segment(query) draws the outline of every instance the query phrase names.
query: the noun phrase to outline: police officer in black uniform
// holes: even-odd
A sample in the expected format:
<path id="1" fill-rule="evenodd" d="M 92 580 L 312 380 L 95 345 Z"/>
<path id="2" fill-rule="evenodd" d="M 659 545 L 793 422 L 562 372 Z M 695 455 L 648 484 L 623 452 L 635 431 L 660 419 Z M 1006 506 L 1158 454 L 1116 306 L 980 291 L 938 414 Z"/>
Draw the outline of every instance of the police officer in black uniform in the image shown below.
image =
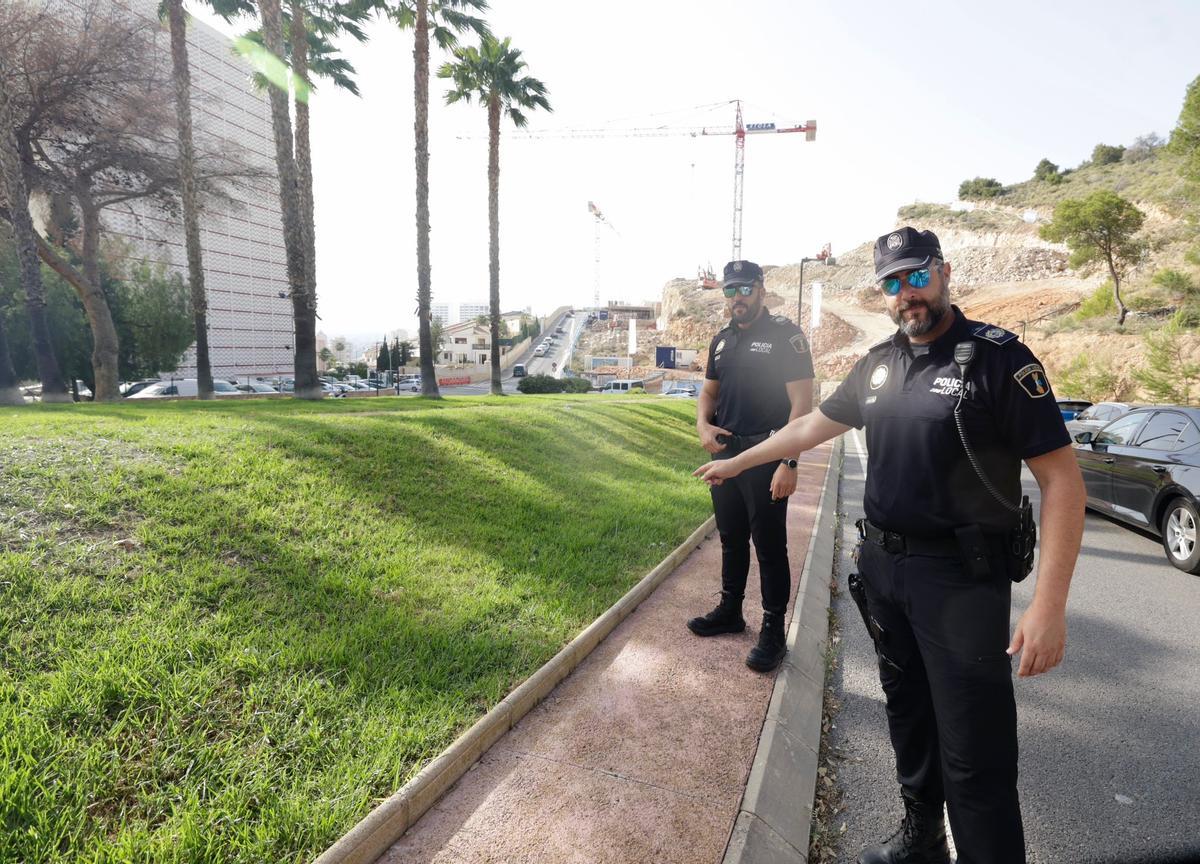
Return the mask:
<path id="1" fill-rule="evenodd" d="M 711 341 L 704 387 L 699 397 L 697 427 L 703 447 L 720 460 L 743 452 L 796 418 L 811 411 L 813 368 L 809 345 L 801 329 L 786 317 L 770 315 L 766 307 L 763 274 L 757 263 L 735 260 L 725 266 L 723 288 L 732 322 Z M 757 554 L 764 614 L 759 640 L 745 661 L 754 671 L 766 672 L 777 667 L 786 653 L 784 618 L 791 588 L 786 529 L 787 500 L 796 487 L 796 452 L 746 472 L 736 482 L 712 488 L 714 511 L 722 545 L 722 587 L 720 603 L 712 612 L 686 622 L 693 633 L 704 637 L 743 631 L 742 602 L 749 569 L 751 537 Z"/>
<path id="2" fill-rule="evenodd" d="M 869 350 L 832 397 L 768 441 L 732 459 L 710 463 L 695 472 L 712 484 L 865 424 L 869 454 L 858 576 L 851 585 L 875 643 L 905 815 L 901 829 L 884 843 L 862 851 L 860 864 L 949 863 L 942 804 L 949 812 L 960 864 L 1024 864 L 1025 846 L 1017 789 L 1017 740 L 1011 657 L 1020 652 L 1019 676 L 1038 675 L 1061 662 L 1066 640 L 1065 605 L 1082 532 L 1085 491 L 1064 425 L 1043 367 L 1015 335 L 1001 328 L 967 319 L 949 300 L 950 267 L 933 232 L 906 227 L 879 237 L 874 250 L 875 273 L 898 332 Z M 1029 510 L 1020 506 L 1020 461 L 1026 462 L 1040 486 L 1042 546 L 1034 598 L 1009 638 L 1011 581 L 1024 578 L 1032 565 L 1033 523 Z"/>

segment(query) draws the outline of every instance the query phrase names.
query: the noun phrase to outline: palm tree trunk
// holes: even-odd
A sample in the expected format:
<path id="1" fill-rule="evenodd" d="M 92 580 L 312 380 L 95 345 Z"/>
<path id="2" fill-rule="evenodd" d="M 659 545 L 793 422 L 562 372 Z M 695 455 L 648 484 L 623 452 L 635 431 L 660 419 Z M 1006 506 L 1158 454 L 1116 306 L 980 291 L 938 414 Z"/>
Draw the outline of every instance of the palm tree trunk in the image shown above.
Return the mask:
<path id="1" fill-rule="evenodd" d="M 198 392 L 198 399 L 213 399 L 213 384 L 208 343 L 207 304 L 199 229 L 199 212 L 196 190 L 194 145 L 190 95 L 190 72 L 186 40 L 186 23 L 181 0 L 167 0 L 177 116 L 179 170 L 192 316 L 194 325 Z"/>
<path id="2" fill-rule="evenodd" d="M 499 278 L 499 217 L 498 213 L 499 181 L 500 102 L 498 94 L 493 92 L 489 97 L 488 104 L 489 148 L 488 175 L 489 197 L 489 284 L 491 353 L 491 391 L 493 395 L 502 395 L 499 336 L 500 313 Z"/>
<path id="3" fill-rule="evenodd" d="M 429 165 L 428 130 L 429 81 L 429 37 L 428 0 L 415 0 L 416 14 L 414 45 L 414 79 L 417 249 L 419 337 L 422 384 L 422 395 L 432 397 L 440 396 L 435 371 L 435 347 L 432 342 L 430 326 L 431 287 L 429 189 L 428 175 Z"/>
<path id="4" fill-rule="evenodd" d="M 77 193 L 76 197 L 80 204 L 83 217 L 83 262 L 86 287 L 79 294 L 87 315 L 93 338 L 92 362 L 94 381 L 94 401 L 120 401 L 118 362 L 119 352 L 119 340 L 107 298 L 103 292 L 99 261 L 100 222 L 99 213 L 89 195 Z"/>
<path id="5" fill-rule="evenodd" d="M 310 135 L 310 112 L 307 93 L 297 92 L 294 100 L 295 114 L 295 153 L 297 169 L 299 195 L 304 235 L 304 252 L 306 288 L 315 305 L 316 289 L 314 199 Z M 301 0 L 291 0 L 291 39 L 293 71 L 298 81 L 309 85 L 306 11 Z"/>
<path id="6" fill-rule="evenodd" d="M 24 289 L 36 361 L 42 386 L 42 401 L 47 402 L 71 402 L 56 356 L 52 348 L 46 316 L 44 287 L 37 252 L 36 237 L 28 207 L 28 192 L 17 142 L 11 123 L 9 94 L 0 91 L 0 172 L 6 189 L 14 237 L 20 262 L 21 282 Z"/>
<path id="7" fill-rule="evenodd" d="M 303 223 L 297 187 L 296 167 L 293 156 L 293 129 L 289 113 L 288 94 L 272 84 L 268 89 L 271 107 L 280 195 L 288 278 L 293 308 L 295 397 L 306 399 L 319 399 L 324 395 L 317 381 L 315 339 L 315 299 L 308 294 L 306 287 Z M 286 56 L 283 48 L 281 7 L 279 0 L 259 0 L 264 41 L 269 52 L 281 60 Z"/>
<path id="8" fill-rule="evenodd" d="M 11 361 L 11 356 L 7 338 L 6 330 L 2 316 L 0 316 L 0 405 L 6 405 L 11 406 L 24 404 L 24 399 L 18 386 L 14 370 Z"/>

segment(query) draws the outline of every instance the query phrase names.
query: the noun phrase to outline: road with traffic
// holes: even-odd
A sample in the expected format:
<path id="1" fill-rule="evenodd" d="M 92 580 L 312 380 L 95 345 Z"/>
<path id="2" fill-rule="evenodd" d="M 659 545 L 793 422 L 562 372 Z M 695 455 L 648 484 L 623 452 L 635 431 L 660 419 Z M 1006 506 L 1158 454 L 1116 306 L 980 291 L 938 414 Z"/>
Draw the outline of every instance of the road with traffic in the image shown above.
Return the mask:
<path id="1" fill-rule="evenodd" d="M 534 338 L 531 346 L 506 369 L 502 373 L 502 388 L 505 393 L 516 393 L 520 378 L 512 375 L 513 366 L 523 364 L 528 375 L 561 375 L 561 369 L 570 362 L 570 353 L 576 339 L 578 330 L 583 324 L 579 314 L 564 314 L 548 324 L 542 334 Z M 491 393 L 490 380 L 471 384 L 439 387 L 443 395 L 485 395 Z M 547 352 L 540 357 L 535 354 L 536 348 L 548 334 L 554 336 L 554 342 Z M 558 328 L 563 330 L 562 334 L 555 333 Z"/>
<path id="2" fill-rule="evenodd" d="M 1021 750 L 1019 783 L 1030 861 L 1036 864 L 1096 862 L 1130 864 L 1200 860 L 1200 638 L 1200 578 L 1175 569 L 1166 561 L 1160 541 L 1089 512 L 1068 605 L 1068 644 L 1064 664 L 1049 673 L 1025 679 L 1015 677 Z M 842 705 L 826 738 L 846 810 L 837 817 L 847 825 L 837 861 L 853 862 L 861 848 L 892 833 L 902 813 L 874 653 L 846 588 L 846 575 L 853 570 L 854 520 L 860 517 L 867 456 L 861 432 L 848 432 L 841 486 L 842 552 L 837 575 L 840 592 L 833 602 L 840 625 L 839 660 L 829 683 Z M 1013 623 L 1031 601 L 1035 578 L 1014 586 Z M 1038 507 L 1037 483 L 1024 471 L 1024 489 Z"/>

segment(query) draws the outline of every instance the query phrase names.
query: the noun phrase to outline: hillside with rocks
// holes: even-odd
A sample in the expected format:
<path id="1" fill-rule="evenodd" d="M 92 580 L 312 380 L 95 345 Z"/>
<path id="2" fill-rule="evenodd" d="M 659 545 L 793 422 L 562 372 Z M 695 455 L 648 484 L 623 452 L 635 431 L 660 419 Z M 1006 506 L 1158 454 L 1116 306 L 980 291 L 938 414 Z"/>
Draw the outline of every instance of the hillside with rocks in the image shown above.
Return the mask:
<path id="1" fill-rule="evenodd" d="M 916 203 L 898 209 L 896 224 L 935 230 L 952 271 L 951 298 L 968 316 L 1013 330 L 1041 357 L 1059 394 L 1098 399 L 1149 399 L 1134 375 L 1146 366 L 1146 338 L 1174 319 L 1185 328 L 1177 341 L 1179 364 L 1200 362 L 1200 274 L 1200 234 L 1174 158 L 1161 145 L 1114 164 L 1082 166 L 1052 182 L 1033 180 L 1012 186 L 986 202 Z M 867 347 L 895 330 L 873 276 L 873 237 L 853 249 L 835 254 L 833 264 L 805 264 L 805 299 L 802 318 L 806 331 L 811 331 L 810 288 L 815 281 L 823 284 L 822 325 L 810 334 L 819 376 L 840 379 Z M 1146 216 L 1139 238 L 1148 248 L 1144 260 L 1127 274 L 1121 294 L 1130 311 L 1123 326 L 1116 325 L 1107 270 L 1070 268 L 1068 247 L 1042 239 L 1038 230 L 1052 219 L 1056 203 L 1107 188 L 1130 199 Z M 638 347 L 661 344 L 703 349 L 727 319 L 721 292 L 699 288 L 696 279 L 673 279 L 662 290 L 662 330 L 645 334 Z M 800 264 L 764 265 L 769 309 L 795 320 Z"/>

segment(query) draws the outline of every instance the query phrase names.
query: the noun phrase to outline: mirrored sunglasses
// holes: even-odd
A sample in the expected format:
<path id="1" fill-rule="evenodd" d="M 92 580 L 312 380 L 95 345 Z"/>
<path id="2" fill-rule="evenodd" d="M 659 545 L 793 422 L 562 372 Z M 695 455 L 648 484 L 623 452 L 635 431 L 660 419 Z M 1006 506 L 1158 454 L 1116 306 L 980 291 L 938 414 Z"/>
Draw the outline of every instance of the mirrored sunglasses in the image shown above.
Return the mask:
<path id="1" fill-rule="evenodd" d="M 729 286 L 723 286 L 723 293 L 726 298 L 733 298 L 737 293 L 744 297 L 749 297 L 755 291 L 755 286 L 752 284 L 749 285 Z"/>
<path id="2" fill-rule="evenodd" d="M 885 295 L 894 296 L 899 293 L 905 281 L 914 289 L 923 289 L 929 285 L 931 278 L 931 272 L 928 267 L 908 272 L 907 277 L 902 276 L 885 278 L 880 283 Z"/>

